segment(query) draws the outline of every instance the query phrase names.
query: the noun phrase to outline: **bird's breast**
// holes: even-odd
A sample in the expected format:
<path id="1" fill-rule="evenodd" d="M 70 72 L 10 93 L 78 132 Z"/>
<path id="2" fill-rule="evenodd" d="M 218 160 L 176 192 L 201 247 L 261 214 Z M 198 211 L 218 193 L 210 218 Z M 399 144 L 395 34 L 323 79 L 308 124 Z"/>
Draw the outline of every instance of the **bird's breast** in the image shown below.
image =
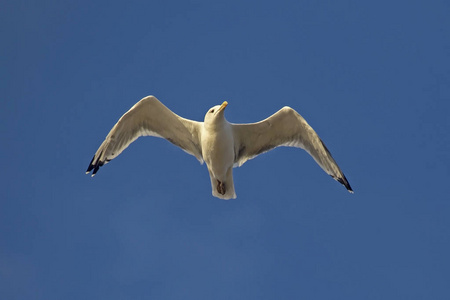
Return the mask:
<path id="1" fill-rule="evenodd" d="M 203 157 L 210 170 L 211 170 L 215 173 L 225 173 L 234 163 L 234 141 L 232 131 L 230 126 L 226 126 L 220 129 L 214 129 L 204 130 L 202 133 L 202 142 L 201 142 Z"/>

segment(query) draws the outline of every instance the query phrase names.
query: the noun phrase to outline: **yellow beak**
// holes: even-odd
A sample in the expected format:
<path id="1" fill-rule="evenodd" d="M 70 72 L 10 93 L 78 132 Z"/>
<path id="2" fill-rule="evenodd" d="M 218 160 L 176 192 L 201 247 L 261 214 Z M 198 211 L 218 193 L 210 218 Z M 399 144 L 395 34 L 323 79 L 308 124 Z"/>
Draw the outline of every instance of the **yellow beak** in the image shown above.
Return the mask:
<path id="1" fill-rule="evenodd" d="M 219 112 L 223 110 L 228 104 L 228 102 L 226 101 L 224 101 L 219 108 L 217 112 Z"/>

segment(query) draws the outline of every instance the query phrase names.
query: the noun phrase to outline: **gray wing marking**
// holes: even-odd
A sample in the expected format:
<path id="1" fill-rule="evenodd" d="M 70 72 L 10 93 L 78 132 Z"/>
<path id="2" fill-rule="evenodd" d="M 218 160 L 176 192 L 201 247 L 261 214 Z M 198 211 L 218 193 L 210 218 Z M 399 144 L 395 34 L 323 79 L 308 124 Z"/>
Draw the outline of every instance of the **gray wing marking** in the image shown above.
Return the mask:
<path id="1" fill-rule="evenodd" d="M 93 171 L 92 177 L 96 174 L 99 168 L 116 157 L 134 141 L 141 136 L 152 136 L 164 138 L 188 153 L 194 156 L 203 164 L 202 152 L 200 144 L 201 122 L 192 121 L 178 116 L 161 103 L 155 96 L 149 96 L 142 99 L 132 107 L 129 111 L 124 114 L 114 126 L 96 152 L 87 169 L 87 174 Z"/>
<path id="2" fill-rule="evenodd" d="M 290 107 L 284 107 L 266 119 L 256 123 L 246 124 L 233 124 L 233 132 L 235 140 L 235 166 L 240 166 L 248 160 L 253 158 L 260 154 L 280 146 L 284 146 L 300 148 L 306 150 L 326 173 L 345 186 L 349 192 L 353 192 L 347 180 L 325 145 L 314 130 L 306 121 L 303 117 Z"/>

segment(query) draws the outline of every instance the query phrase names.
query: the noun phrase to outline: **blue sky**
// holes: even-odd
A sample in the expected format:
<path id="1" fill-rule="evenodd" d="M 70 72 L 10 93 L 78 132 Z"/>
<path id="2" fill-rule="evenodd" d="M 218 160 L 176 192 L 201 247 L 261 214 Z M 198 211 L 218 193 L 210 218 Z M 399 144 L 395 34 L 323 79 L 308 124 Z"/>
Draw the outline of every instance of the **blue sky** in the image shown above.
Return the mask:
<path id="1" fill-rule="evenodd" d="M 0 299 L 450 299 L 450 199 L 448 189 L 450 174 L 450 38 L 449 1 L 158 1 L 136 2 L 92 1 L 18 1 L 5 1 L 1 8 L 0 87 L 2 96 L 0 113 L 1 153 L 0 226 Z M 92 178 L 84 174 L 91 157 L 117 119 L 142 97 L 152 94 L 158 97 L 167 107 L 184 117 L 201 121 L 208 108 L 227 100 L 226 118 L 231 122 L 240 123 L 260 121 L 287 104 L 297 110 L 321 136 L 356 192 L 352 195 L 323 172 L 303 150 L 282 147 L 251 160 L 234 171 L 237 200 L 223 201 L 212 197 L 207 167 L 161 138 L 141 138 Z"/>

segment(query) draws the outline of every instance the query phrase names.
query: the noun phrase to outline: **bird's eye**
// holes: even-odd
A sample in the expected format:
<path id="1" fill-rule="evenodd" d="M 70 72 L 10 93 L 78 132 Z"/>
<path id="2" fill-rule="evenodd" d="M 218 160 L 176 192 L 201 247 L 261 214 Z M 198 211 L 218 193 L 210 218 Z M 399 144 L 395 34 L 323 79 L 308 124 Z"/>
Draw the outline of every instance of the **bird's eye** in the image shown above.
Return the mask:
<path id="1" fill-rule="evenodd" d="M 210 113 L 214 113 L 214 109 L 213 108 L 210 112 Z"/>

